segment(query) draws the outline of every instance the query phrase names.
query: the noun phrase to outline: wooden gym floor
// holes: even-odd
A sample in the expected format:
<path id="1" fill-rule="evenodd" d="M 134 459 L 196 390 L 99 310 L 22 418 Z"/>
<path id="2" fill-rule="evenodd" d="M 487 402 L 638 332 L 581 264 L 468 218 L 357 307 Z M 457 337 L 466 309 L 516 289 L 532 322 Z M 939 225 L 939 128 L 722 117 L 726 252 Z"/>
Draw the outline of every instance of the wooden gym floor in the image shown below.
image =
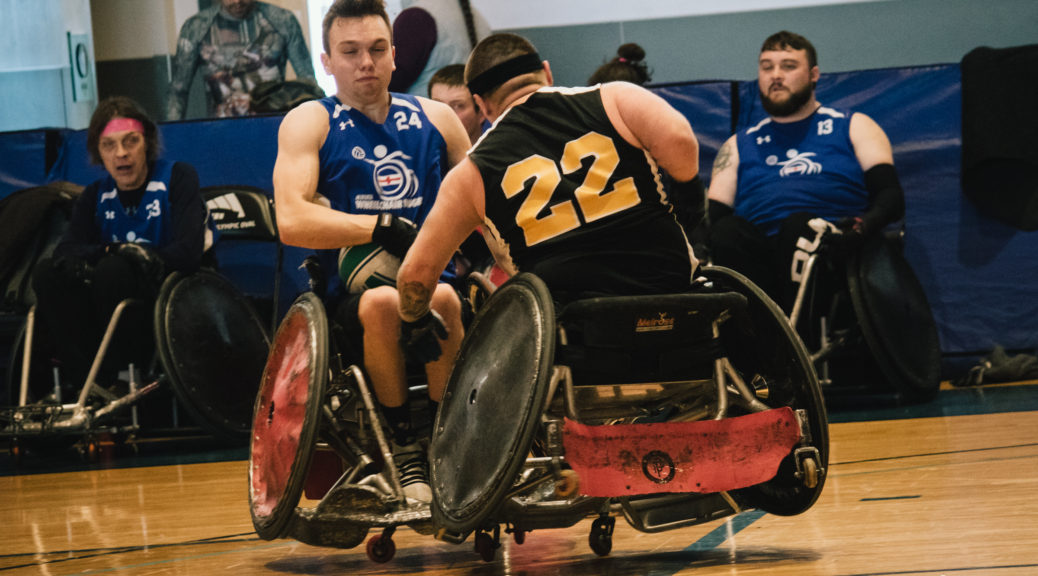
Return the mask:
<path id="1" fill-rule="evenodd" d="M 242 449 L 220 450 L 195 441 L 177 449 L 149 450 L 143 446 L 139 455 L 102 453 L 101 463 L 77 462 L 75 455 L 45 459 L 28 457 L 16 468 L 8 454 L 0 454 L 0 574 L 108 574 L 159 575 L 258 574 L 311 575 L 339 574 L 614 575 L 915 575 L 1021 576 L 1038 574 L 1038 382 L 967 389 L 943 388 L 936 401 L 915 407 L 831 412 L 831 459 L 826 487 L 815 507 L 798 517 L 779 517 L 755 511 L 697 526 L 655 534 L 638 533 L 619 518 L 611 555 L 599 558 L 587 547 L 589 520 L 568 529 L 530 532 L 522 546 L 506 540 L 492 563 L 484 563 L 474 551 L 471 538 L 462 545 L 447 544 L 402 528 L 396 532 L 397 556 L 386 565 L 369 562 L 362 546 L 349 550 L 317 548 L 286 540 L 262 541 L 253 532 L 247 502 L 247 455 Z"/>

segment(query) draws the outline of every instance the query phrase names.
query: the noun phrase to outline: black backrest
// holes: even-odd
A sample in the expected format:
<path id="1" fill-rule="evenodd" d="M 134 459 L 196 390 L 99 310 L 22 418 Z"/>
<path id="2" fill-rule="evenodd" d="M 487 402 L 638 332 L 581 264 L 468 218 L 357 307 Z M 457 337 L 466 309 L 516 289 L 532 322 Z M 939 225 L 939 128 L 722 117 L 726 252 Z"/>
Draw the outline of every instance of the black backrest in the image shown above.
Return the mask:
<path id="1" fill-rule="evenodd" d="M 264 190 L 255 187 L 236 185 L 207 186 L 201 190 L 211 217 L 222 238 L 230 238 L 261 241 L 266 240 L 276 242 L 278 238 L 273 203 L 271 199 Z"/>
<path id="2" fill-rule="evenodd" d="M 567 341 L 556 345 L 556 364 L 571 366 L 576 384 L 602 384 L 664 381 L 710 377 L 713 359 L 722 353 L 719 342 L 712 337 L 713 321 L 745 314 L 747 306 L 746 297 L 733 292 L 717 293 L 697 292 L 693 293 L 641 296 L 602 297 L 577 301 L 565 307 L 559 315 L 559 321 L 565 330 Z"/>

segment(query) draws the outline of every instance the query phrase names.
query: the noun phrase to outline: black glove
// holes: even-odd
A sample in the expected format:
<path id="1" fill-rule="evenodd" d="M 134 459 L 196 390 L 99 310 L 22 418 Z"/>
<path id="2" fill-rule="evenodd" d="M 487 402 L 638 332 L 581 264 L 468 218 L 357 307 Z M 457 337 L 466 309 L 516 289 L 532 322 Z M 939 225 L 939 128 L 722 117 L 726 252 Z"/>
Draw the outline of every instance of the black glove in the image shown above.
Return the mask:
<path id="1" fill-rule="evenodd" d="M 122 257 L 131 263 L 141 276 L 156 285 L 160 285 L 165 276 L 165 263 L 154 249 L 135 243 L 121 243 L 112 245 L 111 252 Z"/>
<path id="2" fill-rule="evenodd" d="M 92 284 L 93 272 L 94 268 L 86 259 L 74 256 L 63 256 L 54 259 L 53 263 L 53 267 L 59 271 L 66 278 L 84 284 Z"/>
<path id="3" fill-rule="evenodd" d="M 380 213 L 376 225 L 372 233 L 372 240 L 388 252 L 402 260 L 417 236 L 417 229 L 413 223 L 406 219 L 400 218 L 390 213 Z"/>
<path id="4" fill-rule="evenodd" d="M 400 340 L 408 360 L 418 364 L 425 364 L 436 360 L 440 358 L 442 350 L 439 340 L 447 339 L 448 331 L 442 319 L 437 312 L 431 310 L 414 322 L 401 321 L 401 335 Z"/>
<path id="5" fill-rule="evenodd" d="M 840 257 L 845 258 L 858 252 L 864 243 L 866 231 L 863 220 L 857 217 L 846 217 L 837 222 L 836 226 L 842 232 L 839 234 L 832 234 L 828 236 L 829 243 L 832 247 L 835 254 Z"/>

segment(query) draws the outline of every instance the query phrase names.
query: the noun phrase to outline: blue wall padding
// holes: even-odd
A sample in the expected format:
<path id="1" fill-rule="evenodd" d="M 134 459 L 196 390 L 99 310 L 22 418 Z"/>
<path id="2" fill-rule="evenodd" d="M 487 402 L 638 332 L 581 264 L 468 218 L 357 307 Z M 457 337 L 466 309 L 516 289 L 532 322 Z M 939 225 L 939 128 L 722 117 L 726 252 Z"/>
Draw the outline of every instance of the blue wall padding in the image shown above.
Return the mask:
<path id="1" fill-rule="evenodd" d="M 825 105 L 850 108 L 868 114 L 885 129 L 893 145 L 894 157 L 906 196 L 906 256 L 923 285 L 937 321 L 942 351 L 946 359 L 983 354 L 998 344 L 1010 350 L 1033 350 L 1038 344 L 1038 232 L 1022 232 L 979 214 L 961 193 L 961 87 L 959 67 L 955 64 L 823 74 L 818 86 L 818 99 Z M 166 157 L 191 163 L 198 170 L 202 185 L 235 184 L 254 186 L 269 191 L 281 116 L 256 117 L 171 123 L 160 125 Z M 700 141 L 700 169 L 707 182 L 717 150 L 732 133 L 733 113 L 737 125 L 745 126 L 763 117 L 755 81 L 734 82 L 722 81 L 657 86 L 652 88 L 688 118 Z M 85 131 L 63 131 L 64 140 L 55 165 L 48 175 L 43 176 L 44 130 L 1 134 L 0 198 L 17 189 L 55 180 L 66 180 L 85 185 L 102 175 L 100 167 L 89 165 L 85 150 Z M 250 295 L 270 295 L 273 283 L 273 252 L 270 246 L 226 244 L 218 250 L 222 270 Z M 297 268 L 309 251 L 290 247 L 285 253 L 280 312 L 306 286 L 304 274 Z M 739 100 L 732 103 L 734 85 Z"/>
<path id="2" fill-rule="evenodd" d="M 42 130 L 0 133 L 0 198 L 4 198 L 13 192 L 38 185 L 44 182 L 46 178 L 46 131 Z"/>
<path id="3" fill-rule="evenodd" d="M 692 126 L 700 146 L 699 160 L 701 176 L 705 184 L 708 184 L 712 165 L 718 151 L 731 133 L 732 121 L 732 89 L 734 82 L 724 82 L 666 85 L 653 87 L 653 91 L 660 95 L 687 118 Z"/>

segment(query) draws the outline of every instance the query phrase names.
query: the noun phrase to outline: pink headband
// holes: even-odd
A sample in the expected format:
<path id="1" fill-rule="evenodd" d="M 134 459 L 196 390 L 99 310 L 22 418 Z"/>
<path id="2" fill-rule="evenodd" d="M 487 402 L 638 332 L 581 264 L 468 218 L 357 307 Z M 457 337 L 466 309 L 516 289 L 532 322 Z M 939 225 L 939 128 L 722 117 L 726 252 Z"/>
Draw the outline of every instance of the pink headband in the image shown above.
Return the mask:
<path id="1" fill-rule="evenodd" d="M 117 133 L 127 131 L 134 131 L 144 134 L 144 129 L 143 124 L 139 121 L 134 119 L 121 117 L 115 117 L 110 120 L 100 135 L 105 136 L 113 133 Z"/>

